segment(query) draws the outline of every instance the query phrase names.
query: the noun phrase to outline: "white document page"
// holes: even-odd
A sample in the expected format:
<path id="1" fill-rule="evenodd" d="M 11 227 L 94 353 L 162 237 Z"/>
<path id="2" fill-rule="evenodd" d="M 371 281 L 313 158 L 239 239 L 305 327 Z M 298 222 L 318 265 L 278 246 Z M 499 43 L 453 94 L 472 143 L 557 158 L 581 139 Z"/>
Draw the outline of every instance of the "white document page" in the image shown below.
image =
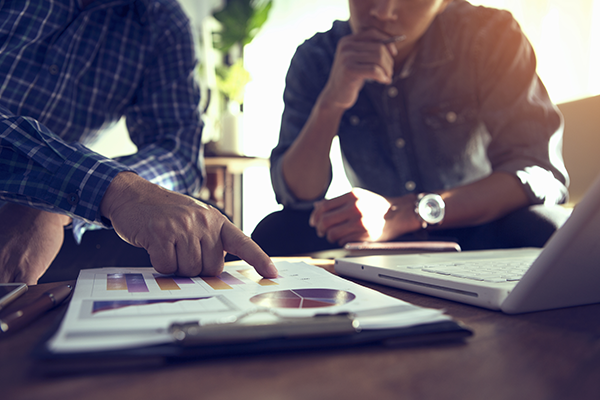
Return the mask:
<path id="1" fill-rule="evenodd" d="M 451 319 L 441 311 L 415 306 L 336 276 L 321 268 L 304 263 L 283 261 L 274 263 L 280 272 L 276 279 L 263 279 L 249 264 L 239 263 L 227 266 L 219 277 L 195 277 L 191 278 L 160 274 L 151 268 L 109 268 L 82 270 L 66 314 L 58 331 L 48 344 L 50 350 L 57 353 L 98 351 L 129 348 L 173 342 L 169 329 L 172 323 L 198 322 L 202 325 L 225 323 L 253 312 L 268 310 L 282 317 L 311 317 L 318 314 L 354 313 L 362 329 L 380 329 L 405 327 Z"/>

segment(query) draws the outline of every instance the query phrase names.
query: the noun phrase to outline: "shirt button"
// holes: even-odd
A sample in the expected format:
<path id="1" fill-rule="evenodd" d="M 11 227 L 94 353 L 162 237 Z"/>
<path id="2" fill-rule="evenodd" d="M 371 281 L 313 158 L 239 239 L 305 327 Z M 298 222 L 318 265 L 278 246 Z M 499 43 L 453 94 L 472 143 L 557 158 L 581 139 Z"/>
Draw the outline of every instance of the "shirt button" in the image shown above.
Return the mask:
<path id="1" fill-rule="evenodd" d="M 416 187 L 416 185 L 414 181 L 407 181 L 405 184 L 405 188 L 409 191 L 413 191 Z"/>
<path id="2" fill-rule="evenodd" d="M 397 88 L 392 86 L 387 91 L 389 97 L 394 98 L 398 95 L 398 90 Z"/>
<path id="3" fill-rule="evenodd" d="M 446 114 L 446 118 L 447 122 L 452 123 L 454 123 L 457 119 L 457 115 L 455 112 L 451 111 Z"/>
<path id="4" fill-rule="evenodd" d="M 51 65 L 49 68 L 49 73 L 52 75 L 57 75 L 59 71 L 59 69 L 57 65 Z"/>
<path id="5" fill-rule="evenodd" d="M 76 193 L 72 193 L 67 195 L 67 202 L 71 205 L 76 205 L 78 204 L 80 199 L 78 195 Z"/>
<path id="6" fill-rule="evenodd" d="M 357 126 L 360 122 L 360 118 L 358 116 L 354 115 L 350 117 L 350 124 L 354 126 Z"/>
<path id="7" fill-rule="evenodd" d="M 404 148 L 406 143 L 404 139 L 400 138 L 398 138 L 395 142 L 396 147 L 400 149 Z"/>

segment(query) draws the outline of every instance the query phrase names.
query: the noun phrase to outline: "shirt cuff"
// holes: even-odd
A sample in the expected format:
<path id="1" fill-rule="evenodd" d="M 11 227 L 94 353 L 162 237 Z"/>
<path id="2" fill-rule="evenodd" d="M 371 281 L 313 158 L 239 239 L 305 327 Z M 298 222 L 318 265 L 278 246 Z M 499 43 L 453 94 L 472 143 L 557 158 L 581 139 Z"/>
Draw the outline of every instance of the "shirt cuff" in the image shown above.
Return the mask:
<path id="1" fill-rule="evenodd" d="M 504 165 L 494 170 L 496 172 L 504 172 L 516 176 L 522 184 L 531 204 L 539 204 L 552 205 L 565 203 L 568 199 L 568 190 L 565 184 L 555 177 L 551 171 L 537 165 L 524 165 L 515 162 L 510 165 Z"/>
<path id="2" fill-rule="evenodd" d="M 91 230 L 97 230 L 109 227 L 107 226 L 103 226 L 90 223 L 82 219 L 78 218 L 73 218 L 71 226 L 72 230 L 73 236 L 77 244 L 80 244 L 84 233 Z"/>
<path id="3" fill-rule="evenodd" d="M 77 150 L 70 154 L 55 174 L 46 195 L 46 201 L 67 212 L 71 215 L 77 216 L 89 222 L 103 226 L 107 225 L 106 220 L 102 218 L 99 210 L 102 199 L 109 185 L 118 173 L 131 170 L 124 165 L 95 153 L 81 145 L 75 143 Z"/>
<path id="4" fill-rule="evenodd" d="M 283 177 L 282 164 L 282 158 L 280 158 L 273 163 L 271 169 L 271 175 L 272 183 L 276 196 L 277 201 L 285 207 L 292 209 L 304 210 L 313 209 L 315 201 L 322 200 L 325 196 L 309 201 L 298 200 L 289 189 Z"/>

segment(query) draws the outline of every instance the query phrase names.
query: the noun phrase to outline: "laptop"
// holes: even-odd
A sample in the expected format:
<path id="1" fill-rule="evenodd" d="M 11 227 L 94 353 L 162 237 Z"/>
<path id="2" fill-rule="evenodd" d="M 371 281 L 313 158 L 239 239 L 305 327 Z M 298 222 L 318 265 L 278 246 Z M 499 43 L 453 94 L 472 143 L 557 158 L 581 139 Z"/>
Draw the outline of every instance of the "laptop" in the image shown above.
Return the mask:
<path id="1" fill-rule="evenodd" d="M 430 253 L 338 258 L 335 262 L 335 269 L 338 274 L 390 286 L 513 314 L 589 304 L 600 302 L 600 176 L 595 181 L 582 200 L 577 204 L 568 220 L 550 239 L 543 248 L 528 248 L 440 253 Z"/>

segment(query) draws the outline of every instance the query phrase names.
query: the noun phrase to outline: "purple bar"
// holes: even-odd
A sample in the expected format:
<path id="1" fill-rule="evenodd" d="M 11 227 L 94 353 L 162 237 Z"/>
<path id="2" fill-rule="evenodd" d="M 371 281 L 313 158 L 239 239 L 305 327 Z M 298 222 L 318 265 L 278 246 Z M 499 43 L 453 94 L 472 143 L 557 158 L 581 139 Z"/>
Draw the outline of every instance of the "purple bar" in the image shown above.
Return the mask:
<path id="1" fill-rule="evenodd" d="M 187 277 L 175 276 L 171 276 L 172 279 L 178 284 L 193 284 L 194 282 L 191 278 Z"/>
<path id="2" fill-rule="evenodd" d="M 237 285 L 244 284 L 244 282 L 236 278 L 229 273 L 227 272 L 222 272 L 219 277 L 222 281 L 230 285 Z"/>
<path id="3" fill-rule="evenodd" d="M 127 285 L 128 292 L 132 293 L 137 292 L 150 292 L 146 284 L 142 274 L 125 274 Z"/>

